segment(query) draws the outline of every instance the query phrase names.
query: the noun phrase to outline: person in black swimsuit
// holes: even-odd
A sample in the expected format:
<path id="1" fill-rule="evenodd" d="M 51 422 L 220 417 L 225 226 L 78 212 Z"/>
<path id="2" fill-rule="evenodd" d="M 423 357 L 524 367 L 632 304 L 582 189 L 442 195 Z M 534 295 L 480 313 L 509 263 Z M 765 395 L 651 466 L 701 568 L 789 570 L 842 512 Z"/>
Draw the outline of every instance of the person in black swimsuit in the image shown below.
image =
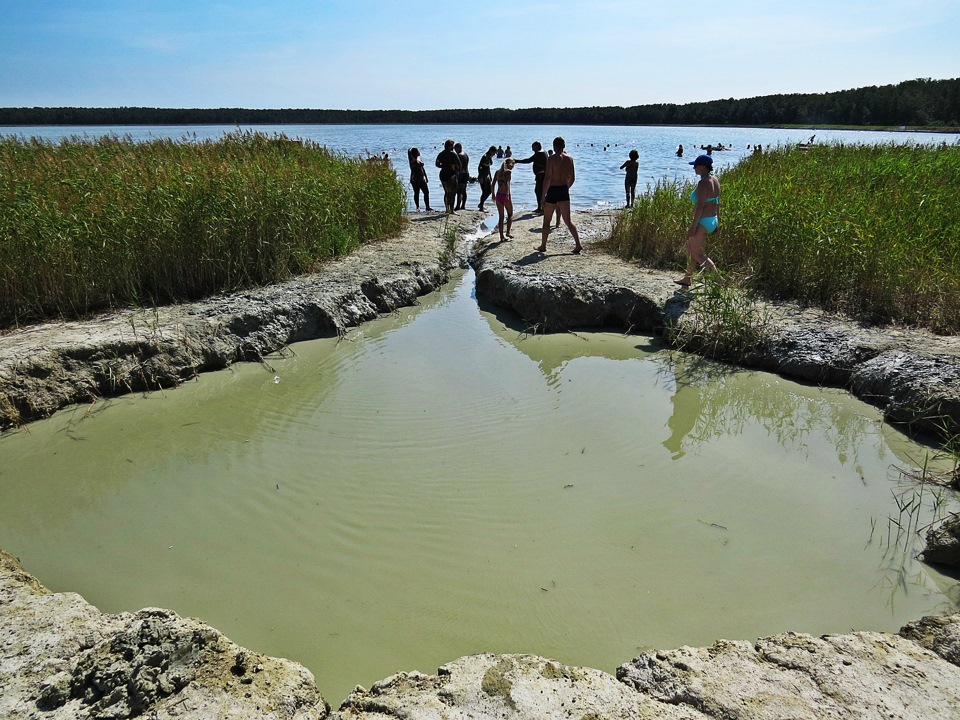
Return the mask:
<path id="1" fill-rule="evenodd" d="M 454 149 L 455 142 L 451 139 L 444 141 L 444 149 L 438 155 L 435 162 L 436 167 L 440 168 L 439 178 L 443 187 L 445 209 L 448 215 L 454 212 L 457 189 L 457 179 L 462 167 L 460 159 Z"/>
<path id="2" fill-rule="evenodd" d="M 544 181 L 546 188 L 543 203 L 544 211 L 541 244 L 533 248 L 539 252 L 546 252 L 546 243 L 550 230 L 550 224 L 554 211 L 558 212 L 570 231 L 575 241 L 574 254 L 579 254 L 583 250 L 577 229 L 571 219 L 569 189 L 575 182 L 575 171 L 573 158 L 565 152 L 565 140 L 559 136 L 553 140 L 554 154 L 548 157 Z"/>
<path id="3" fill-rule="evenodd" d="M 543 209 L 542 203 L 543 195 L 543 182 L 546 169 L 547 155 L 543 150 L 539 141 L 534 141 L 532 145 L 533 154 L 529 157 L 524 159 L 517 159 L 516 163 L 532 163 L 532 169 L 535 176 L 535 184 L 536 206 L 535 215 L 543 215 Z"/>

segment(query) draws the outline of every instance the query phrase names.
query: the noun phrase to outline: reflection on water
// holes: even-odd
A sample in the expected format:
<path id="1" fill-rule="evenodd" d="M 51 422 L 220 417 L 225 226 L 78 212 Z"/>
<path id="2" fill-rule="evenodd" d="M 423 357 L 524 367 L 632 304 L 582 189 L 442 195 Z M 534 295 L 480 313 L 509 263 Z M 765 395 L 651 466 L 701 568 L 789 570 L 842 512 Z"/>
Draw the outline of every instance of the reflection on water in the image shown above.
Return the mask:
<path id="1" fill-rule="evenodd" d="M 954 583 L 914 561 L 913 538 L 904 539 L 894 568 L 879 532 L 898 508 L 892 492 L 902 490 L 892 465 L 910 464 L 925 451 L 882 424 L 877 411 L 848 396 L 672 353 L 646 338 L 608 333 L 526 336 L 508 318 L 477 307 L 469 271 L 459 283 L 423 299 L 421 305 L 367 325 L 342 339 L 302 343 L 263 366 L 239 366 L 169 391 L 75 408 L 0 439 L 0 546 L 14 553 L 52 589 L 77 591 L 108 612 L 160 605 L 210 622 L 241 644 L 304 662 L 334 705 L 351 689 L 407 668 L 429 671 L 449 659 L 475 652 L 532 652 L 610 671 L 646 646 L 706 645 L 718 637 L 747 638 L 787 630 L 821 633 L 861 628 L 892 630 L 925 613 L 955 607 Z"/>

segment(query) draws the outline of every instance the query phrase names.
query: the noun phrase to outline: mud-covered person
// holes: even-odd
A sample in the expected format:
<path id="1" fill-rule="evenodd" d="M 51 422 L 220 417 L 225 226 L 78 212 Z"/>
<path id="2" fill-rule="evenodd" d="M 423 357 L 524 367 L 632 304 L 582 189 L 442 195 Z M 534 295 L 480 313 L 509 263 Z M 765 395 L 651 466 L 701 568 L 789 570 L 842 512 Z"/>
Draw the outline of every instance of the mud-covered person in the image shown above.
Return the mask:
<path id="1" fill-rule="evenodd" d="M 467 197 L 467 187 L 469 179 L 468 167 L 469 157 L 463 150 L 461 143 L 457 142 L 454 146 L 454 150 L 457 154 L 461 163 L 461 169 L 457 176 L 457 192 L 456 197 L 455 210 L 460 210 L 465 209 Z"/>
<path id="2" fill-rule="evenodd" d="M 478 206 L 478 210 L 485 211 L 484 204 L 486 200 L 492 193 L 492 161 L 497 152 L 496 146 L 490 146 L 488 150 L 480 159 L 478 165 L 477 177 L 481 192 L 481 196 Z"/>
<path id="3" fill-rule="evenodd" d="M 418 148 L 413 147 L 408 150 L 408 161 L 410 169 L 410 182 L 413 188 L 415 206 L 417 211 L 420 212 L 420 195 L 422 191 L 426 211 L 432 211 L 429 201 L 428 175 L 419 150 Z"/>
<path id="4" fill-rule="evenodd" d="M 444 192 L 444 203 L 447 214 L 453 213 L 455 208 L 458 177 L 462 169 L 460 158 L 454 149 L 455 143 L 451 138 L 444 142 L 444 148 L 437 156 L 435 163 L 436 167 L 440 168 L 439 178 Z"/>
<path id="5" fill-rule="evenodd" d="M 541 244 L 533 248 L 539 252 L 546 252 L 546 244 L 550 229 L 550 225 L 554 212 L 558 213 L 570 231 L 575 241 L 574 254 L 579 254 L 583 250 L 577 229 L 571 218 L 569 189 L 575 183 L 575 168 L 573 158 L 565 152 L 565 140 L 559 136 L 553 140 L 553 154 L 548 157 L 545 171 L 543 205 L 544 211 Z"/>

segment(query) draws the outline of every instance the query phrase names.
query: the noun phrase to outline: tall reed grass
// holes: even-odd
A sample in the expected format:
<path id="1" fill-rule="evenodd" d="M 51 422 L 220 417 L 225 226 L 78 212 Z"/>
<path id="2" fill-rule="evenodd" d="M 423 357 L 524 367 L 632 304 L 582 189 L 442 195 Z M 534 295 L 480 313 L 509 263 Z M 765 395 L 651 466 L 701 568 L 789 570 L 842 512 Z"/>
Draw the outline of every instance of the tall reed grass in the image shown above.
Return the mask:
<path id="1" fill-rule="evenodd" d="M 400 231 L 405 205 L 405 189 L 387 163 L 343 157 L 312 143 L 239 131 L 214 141 L 194 142 L 161 139 L 142 143 L 114 136 L 91 140 L 76 137 L 53 144 L 34 139 L 0 138 L 0 328 L 52 317 L 71 317 L 110 307 L 159 304 L 188 300 L 218 292 L 276 282 L 315 269 L 320 262 L 347 253 L 361 244 Z"/>
<path id="2" fill-rule="evenodd" d="M 722 174 L 721 230 L 708 238 L 708 250 L 719 266 L 750 276 L 750 287 L 765 296 L 809 303 L 871 321 L 910 324 L 949 334 L 960 332 L 960 146 L 820 145 L 809 147 L 785 147 L 750 157 Z M 620 216 L 608 245 L 617 255 L 655 267 L 681 269 L 684 263 L 684 242 L 692 208 L 687 196 L 693 185 L 661 183 L 636 200 L 634 209 Z"/>

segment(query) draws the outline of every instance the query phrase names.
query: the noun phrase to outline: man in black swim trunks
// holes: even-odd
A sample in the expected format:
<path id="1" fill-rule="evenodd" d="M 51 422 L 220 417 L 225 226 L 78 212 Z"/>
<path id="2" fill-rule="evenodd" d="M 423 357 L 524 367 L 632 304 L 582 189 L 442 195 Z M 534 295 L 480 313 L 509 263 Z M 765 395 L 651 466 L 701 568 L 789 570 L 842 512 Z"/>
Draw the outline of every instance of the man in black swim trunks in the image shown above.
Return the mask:
<path id="1" fill-rule="evenodd" d="M 570 210 L 569 188 L 574 184 L 575 178 L 574 159 L 565 152 L 565 140 L 559 136 L 553 140 L 554 154 L 547 158 L 544 185 L 546 189 L 543 198 L 544 211 L 541 244 L 533 248 L 539 252 L 546 252 L 546 243 L 554 210 L 558 212 L 573 236 L 575 242 L 574 255 L 583 252 L 577 229 L 571 219 Z"/>
<path id="2" fill-rule="evenodd" d="M 536 202 L 537 206 L 534 215 L 543 215 L 543 209 L 542 205 L 544 177 L 546 168 L 547 156 L 538 140 L 531 144 L 533 153 L 529 158 L 515 160 L 518 163 L 532 163 L 532 169 L 535 176 L 535 188 Z"/>

